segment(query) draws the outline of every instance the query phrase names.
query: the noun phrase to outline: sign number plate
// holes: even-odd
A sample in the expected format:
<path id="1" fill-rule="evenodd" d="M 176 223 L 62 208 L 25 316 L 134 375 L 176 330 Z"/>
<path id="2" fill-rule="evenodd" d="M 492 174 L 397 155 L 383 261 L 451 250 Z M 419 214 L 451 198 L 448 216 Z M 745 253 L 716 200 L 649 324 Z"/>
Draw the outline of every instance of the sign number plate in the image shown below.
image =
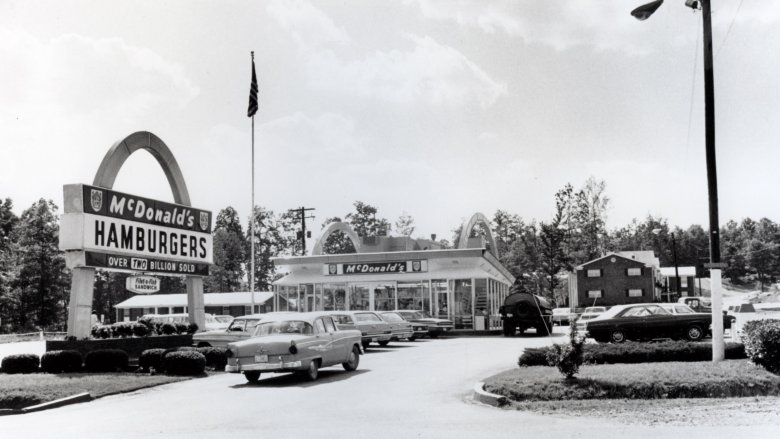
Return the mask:
<path id="1" fill-rule="evenodd" d="M 267 363 L 268 361 L 268 355 L 255 355 L 254 360 L 258 363 Z"/>

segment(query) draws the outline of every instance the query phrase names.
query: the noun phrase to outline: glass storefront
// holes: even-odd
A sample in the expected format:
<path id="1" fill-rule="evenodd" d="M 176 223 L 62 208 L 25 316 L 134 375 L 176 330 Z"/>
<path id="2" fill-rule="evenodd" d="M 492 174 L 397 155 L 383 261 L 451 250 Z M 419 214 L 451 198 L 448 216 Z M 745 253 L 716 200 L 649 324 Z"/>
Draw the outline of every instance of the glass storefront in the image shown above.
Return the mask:
<path id="1" fill-rule="evenodd" d="M 429 281 L 421 282 L 399 282 L 397 285 L 397 309 L 410 310 L 422 310 L 427 312 L 431 312 Z"/>
<path id="2" fill-rule="evenodd" d="M 451 306 L 452 319 L 455 324 L 455 329 L 472 329 L 473 320 L 472 289 L 473 284 L 471 279 L 456 279 L 451 281 L 453 294 L 453 298 Z"/>
<path id="3" fill-rule="evenodd" d="M 432 315 L 433 315 L 439 318 L 449 319 L 448 298 L 448 284 L 447 280 L 433 280 L 431 283 L 431 288 L 434 299 L 434 303 L 435 307 L 432 311 Z"/>
<path id="4" fill-rule="evenodd" d="M 349 310 L 370 310 L 370 304 L 371 284 L 351 284 L 348 286 L 349 292 Z"/>

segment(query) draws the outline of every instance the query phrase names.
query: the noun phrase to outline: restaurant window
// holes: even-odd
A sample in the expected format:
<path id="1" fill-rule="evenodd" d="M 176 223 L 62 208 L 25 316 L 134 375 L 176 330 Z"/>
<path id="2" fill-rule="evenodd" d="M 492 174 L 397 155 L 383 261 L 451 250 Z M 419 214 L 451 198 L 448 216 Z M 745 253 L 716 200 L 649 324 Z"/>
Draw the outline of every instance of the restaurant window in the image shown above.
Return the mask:
<path id="1" fill-rule="evenodd" d="M 415 310 L 430 311 L 430 300 L 427 282 L 399 282 L 397 285 L 398 305 L 398 309 L 405 310 Z"/>
<path id="2" fill-rule="evenodd" d="M 448 295 L 447 280 L 433 280 L 431 283 L 431 287 L 434 298 L 435 309 L 431 310 L 432 314 L 440 318 L 448 318 Z"/>
<path id="3" fill-rule="evenodd" d="M 451 306 L 452 307 L 451 314 L 457 329 L 464 328 L 471 329 L 472 321 L 472 279 L 458 279 L 452 281 L 453 300 Z"/>
<path id="4" fill-rule="evenodd" d="M 364 284 L 351 284 L 349 287 L 349 310 L 370 310 L 370 297 L 369 286 Z"/>

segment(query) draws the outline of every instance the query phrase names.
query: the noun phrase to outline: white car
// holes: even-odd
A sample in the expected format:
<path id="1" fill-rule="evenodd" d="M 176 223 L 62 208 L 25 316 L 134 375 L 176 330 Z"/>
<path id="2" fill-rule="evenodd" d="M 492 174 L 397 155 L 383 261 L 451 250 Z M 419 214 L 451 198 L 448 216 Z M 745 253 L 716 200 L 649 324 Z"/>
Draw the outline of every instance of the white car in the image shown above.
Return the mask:
<path id="1" fill-rule="evenodd" d="M 594 319 L 603 313 L 608 309 L 603 306 L 596 306 L 594 307 L 586 307 L 584 311 L 577 320 L 582 321 Z"/>

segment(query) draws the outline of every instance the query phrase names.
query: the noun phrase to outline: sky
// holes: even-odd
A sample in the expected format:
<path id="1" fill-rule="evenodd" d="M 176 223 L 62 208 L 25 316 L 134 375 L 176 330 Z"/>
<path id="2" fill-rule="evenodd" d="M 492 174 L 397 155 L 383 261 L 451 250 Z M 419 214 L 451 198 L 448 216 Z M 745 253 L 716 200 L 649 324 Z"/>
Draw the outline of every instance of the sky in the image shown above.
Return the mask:
<path id="1" fill-rule="evenodd" d="M 259 82 L 259 110 L 255 117 L 255 203 L 279 213 L 298 206 L 313 207 L 315 238 L 324 219 L 349 213 L 356 199 L 375 206 L 392 223 L 405 212 L 415 218 L 415 237 L 451 237 L 453 229 L 477 211 L 491 217 L 498 208 L 540 222 L 552 218 L 555 192 L 568 183 L 579 189 L 590 176 L 605 181 L 610 204 L 607 223 L 610 230 L 651 214 L 677 226 L 708 225 L 704 132 L 701 18 L 679 0 L 667 1 L 651 18 L 640 23 L 628 14 L 639 3 L 614 0 L 508 1 L 461 0 L 337 1 L 107 1 L 3 0 L 0 7 L 0 196 L 12 198 L 17 214 L 41 197 L 63 203 L 62 185 L 91 182 L 104 155 L 114 143 L 137 131 L 152 131 L 170 147 L 184 173 L 193 206 L 215 212 L 231 205 L 246 219 L 251 201 L 251 119 L 246 117 L 253 50 Z M 776 80 L 780 65 L 780 3 L 751 0 L 715 0 L 713 10 L 716 140 L 721 221 L 766 217 L 780 222 L 780 204 L 774 201 L 780 187 L 780 83 Z M 160 200 L 174 200 L 163 173 L 150 154 L 142 151 L 129 157 L 113 189 Z"/>

